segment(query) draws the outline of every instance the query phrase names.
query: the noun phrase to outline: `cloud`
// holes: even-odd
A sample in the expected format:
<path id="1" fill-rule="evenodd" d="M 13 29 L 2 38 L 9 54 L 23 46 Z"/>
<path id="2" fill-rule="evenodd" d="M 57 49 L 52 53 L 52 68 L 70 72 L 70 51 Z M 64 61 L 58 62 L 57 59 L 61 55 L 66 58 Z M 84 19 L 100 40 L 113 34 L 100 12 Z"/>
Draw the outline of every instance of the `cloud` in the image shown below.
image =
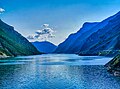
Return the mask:
<path id="1" fill-rule="evenodd" d="M 54 31 L 50 28 L 45 28 L 41 30 L 38 30 L 37 29 L 36 34 L 41 35 L 48 34 L 52 34 Z"/>
<path id="2" fill-rule="evenodd" d="M 54 35 L 55 31 L 51 28 L 50 29 L 49 24 L 44 24 L 42 25 L 43 29 L 41 30 L 37 30 L 34 35 L 29 35 L 27 38 L 30 40 L 34 40 L 32 39 L 37 40 L 46 40 L 54 38 L 56 36 Z"/>
<path id="3" fill-rule="evenodd" d="M 29 35 L 27 38 L 31 40 L 32 39 L 34 39 L 34 36 L 33 35 Z"/>
<path id="4" fill-rule="evenodd" d="M 47 28 L 49 25 L 50 24 L 42 24 L 44 25 L 42 26 Z"/>
<path id="5" fill-rule="evenodd" d="M 0 9 L 0 14 L 6 11 L 4 10 L 6 9 L 0 8 Z"/>

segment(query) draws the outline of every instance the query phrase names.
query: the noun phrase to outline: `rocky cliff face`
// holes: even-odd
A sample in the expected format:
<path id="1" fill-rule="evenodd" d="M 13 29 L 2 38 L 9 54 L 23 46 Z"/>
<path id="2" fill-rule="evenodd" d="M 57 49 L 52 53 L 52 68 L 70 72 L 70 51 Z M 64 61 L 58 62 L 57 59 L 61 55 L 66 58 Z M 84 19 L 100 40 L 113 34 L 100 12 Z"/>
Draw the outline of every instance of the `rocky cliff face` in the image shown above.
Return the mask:
<path id="1" fill-rule="evenodd" d="M 104 66 L 107 68 L 108 72 L 109 72 L 116 76 L 120 76 L 120 54 L 115 57 Z"/>
<path id="2" fill-rule="evenodd" d="M 26 55 L 31 55 L 40 54 L 40 52 L 38 52 L 36 48 L 25 38 L 20 34 L 19 33 L 15 31 L 13 27 L 8 25 L 1 20 L 0 21 L 0 55 L 3 56 L 11 56 Z"/>
<path id="3" fill-rule="evenodd" d="M 110 56 L 114 55 L 118 53 L 120 49 L 119 44 L 120 46 L 120 34 L 119 36 L 120 32 L 120 12 L 118 12 L 118 13 L 106 19 L 101 22 L 97 23 L 85 23 L 81 29 L 76 33 L 69 36 L 64 42 L 59 45 L 55 52 L 56 53 L 76 53 L 80 55 L 110 55 Z"/>

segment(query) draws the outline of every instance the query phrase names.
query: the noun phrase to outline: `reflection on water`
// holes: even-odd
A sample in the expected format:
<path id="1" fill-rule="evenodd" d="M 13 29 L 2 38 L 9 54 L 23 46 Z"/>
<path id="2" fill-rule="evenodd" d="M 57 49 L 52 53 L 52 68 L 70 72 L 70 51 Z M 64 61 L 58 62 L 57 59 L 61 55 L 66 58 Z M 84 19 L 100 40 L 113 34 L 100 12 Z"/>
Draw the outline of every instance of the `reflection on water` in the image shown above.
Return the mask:
<path id="1" fill-rule="evenodd" d="M 8 59 L 0 60 L 0 89 L 119 89 L 120 85 L 120 78 L 115 77 L 109 74 L 103 66 L 103 64 L 104 64 L 112 58 L 100 57 L 80 57 L 76 55 L 53 55 L 47 54 L 49 55 L 43 55 L 24 57 L 10 58 Z"/>

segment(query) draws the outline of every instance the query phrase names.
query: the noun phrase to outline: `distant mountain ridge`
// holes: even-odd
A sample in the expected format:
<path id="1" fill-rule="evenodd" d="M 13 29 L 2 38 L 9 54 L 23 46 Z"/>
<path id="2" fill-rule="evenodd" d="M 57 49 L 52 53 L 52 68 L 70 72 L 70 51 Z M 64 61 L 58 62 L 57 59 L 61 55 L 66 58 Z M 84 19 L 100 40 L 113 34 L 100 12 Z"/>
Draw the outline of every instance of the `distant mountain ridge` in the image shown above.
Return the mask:
<path id="1" fill-rule="evenodd" d="M 115 50 L 119 50 L 119 47 L 118 46 L 120 41 L 119 40 L 119 30 L 120 12 L 118 12 L 118 13 L 106 19 L 101 22 L 95 23 L 88 23 L 88 22 L 83 24 L 83 26 L 77 33 L 73 34 L 70 35 L 64 42 L 59 45 L 58 46 L 56 50 L 55 49 L 54 53 L 76 53 L 82 55 L 100 55 L 98 54 L 102 55 L 106 53 L 102 51 L 109 50 L 111 50 L 115 52 L 117 51 Z M 104 44 L 105 48 L 101 48 L 99 44 L 100 42 L 105 42 Z M 109 40 L 109 44 L 104 41 L 105 39 L 108 40 Z M 103 39 L 98 39 L 98 36 L 101 37 L 103 36 Z M 113 28 L 117 27 L 116 28 L 116 29 Z M 103 43 L 101 43 L 102 46 Z M 93 46 L 97 45 L 96 46 L 96 47 Z M 116 41 L 116 45 L 115 43 Z M 97 48 L 98 47 L 100 48 Z M 113 48 L 110 48 L 111 47 Z M 107 52 L 108 54 L 108 51 Z"/>
<path id="2" fill-rule="evenodd" d="M 31 43 L 38 49 L 38 51 L 45 53 L 52 53 L 57 47 L 57 46 L 50 42 L 46 41 L 38 42 L 40 41 L 36 41 Z"/>
<path id="3" fill-rule="evenodd" d="M 29 41 L 16 31 L 14 29 L 12 26 L 10 26 L 2 21 L 1 19 L 0 22 L 0 55 L 3 56 L 1 55 L 8 56 L 12 56 L 27 55 L 31 55 L 40 54 L 40 52 L 38 52 L 38 51 Z"/>

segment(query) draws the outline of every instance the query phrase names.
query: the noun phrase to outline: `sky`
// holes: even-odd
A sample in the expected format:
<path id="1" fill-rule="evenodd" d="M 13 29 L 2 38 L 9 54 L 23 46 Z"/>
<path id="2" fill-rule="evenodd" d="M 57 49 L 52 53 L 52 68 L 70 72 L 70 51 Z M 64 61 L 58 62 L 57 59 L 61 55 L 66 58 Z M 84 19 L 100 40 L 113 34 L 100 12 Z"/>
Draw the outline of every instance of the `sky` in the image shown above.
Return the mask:
<path id="1" fill-rule="evenodd" d="M 45 39 L 42 40 L 48 40 L 53 43 L 57 45 L 65 40 L 69 35 L 69 34 L 77 32 L 80 29 L 84 22 L 99 22 L 103 20 L 108 17 L 113 15 L 119 11 L 120 11 L 120 0 L 0 0 L 0 8 L 2 8 L 5 10 L 4 13 L 0 14 L 0 17 L 2 20 L 10 25 L 14 26 L 15 30 L 22 34 L 24 37 L 28 38 L 34 36 L 36 38 L 33 40 L 34 39 L 29 39 L 29 41 L 34 41 L 39 40 L 41 41 L 41 39 L 36 39 L 44 36 L 45 36 Z M 44 25 L 46 24 L 47 26 Z"/>

